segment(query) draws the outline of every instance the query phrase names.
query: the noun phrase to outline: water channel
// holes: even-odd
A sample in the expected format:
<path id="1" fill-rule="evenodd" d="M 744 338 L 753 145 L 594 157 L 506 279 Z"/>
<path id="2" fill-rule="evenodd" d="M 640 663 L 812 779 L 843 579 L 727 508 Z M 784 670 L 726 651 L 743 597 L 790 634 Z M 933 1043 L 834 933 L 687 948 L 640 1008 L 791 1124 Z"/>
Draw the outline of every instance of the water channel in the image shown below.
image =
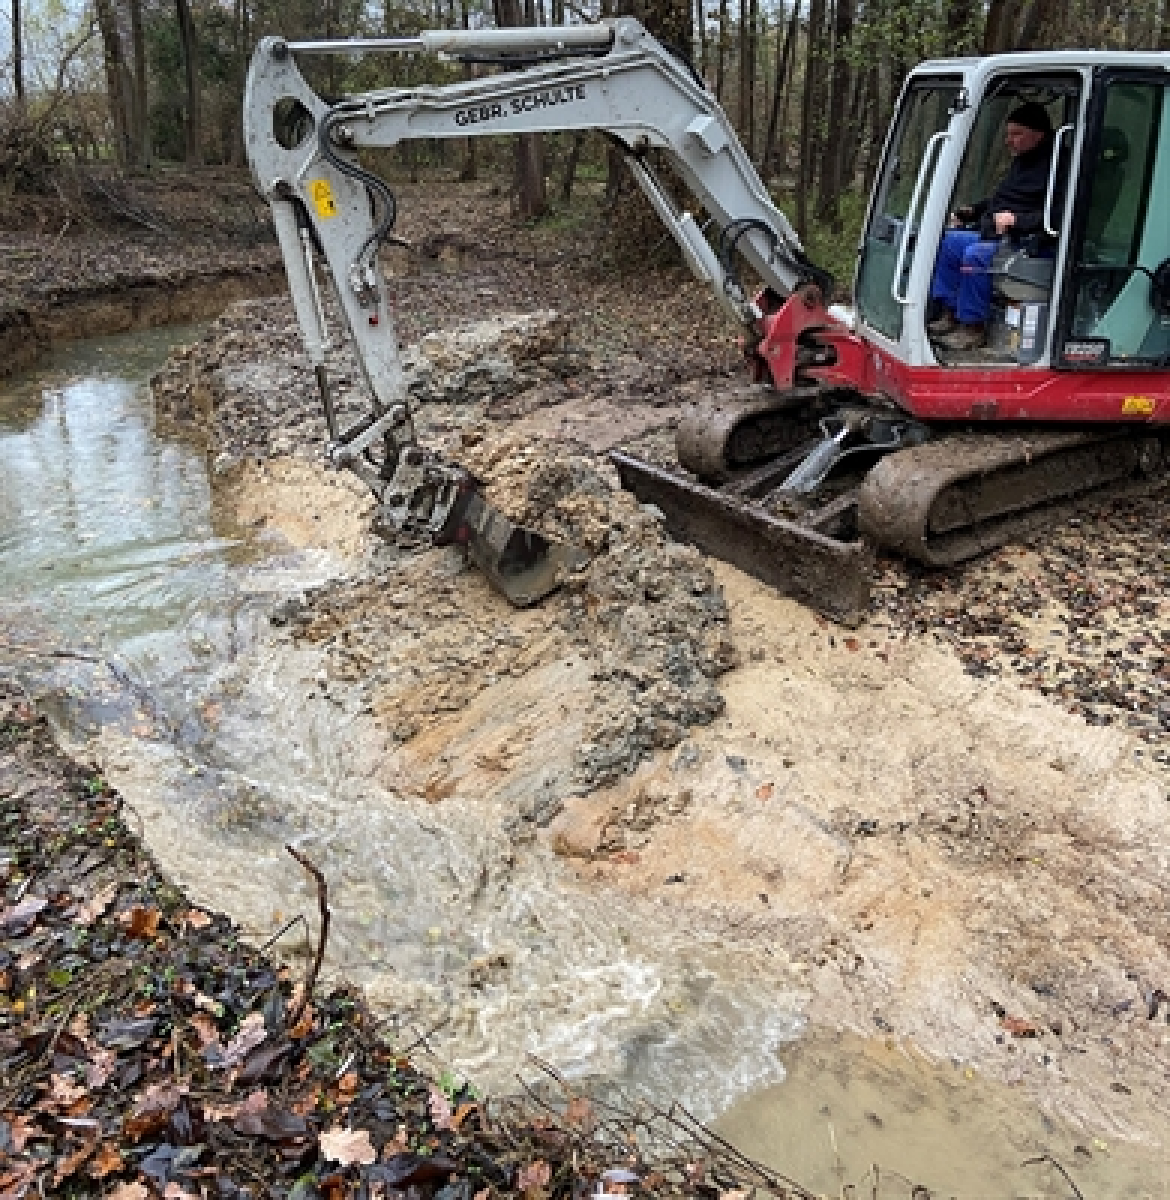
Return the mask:
<path id="1" fill-rule="evenodd" d="M 854 1041 L 804 1044 L 801 984 L 762 949 L 710 930 L 674 928 L 655 910 L 576 886 L 507 806 L 429 805 L 386 786 L 375 769 L 387 746 L 367 713 L 321 694 L 314 652 L 295 648 L 268 619 L 281 600 L 346 569 L 326 552 L 299 552 L 240 527 L 217 506 L 202 447 L 156 431 L 147 381 L 173 343 L 195 336 L 193 329 L 170 329 L 76 344 L 31 373 L 0 385 L 0 658 L 34 690 L 70 745 L 105 764 L 163 865 L 199 902 L 228 912 L 261 942 L 314 905 L 312 886 L 283 850 L 290 841 L 305 850 L 329 877 L 336 924 L 330 944 L 330 967 L 364 986 L 405 1046 L 425 1032 L 436 1057 L 489 1088 L 509 1088 L 537 1055 L 568 1075 L 681 1102 L 731 1135 L 750 1153 L 833 1193 L 875 1161 L 958 1196 L 1073 1195 L 1055 1171 L 1019 1168 L 1021 1157 L 1050 1151 L 1075 1171 L 1086 1196 L 1170 1196 L 1166 1174 L 1148 1156 L 1058 1127 L 1004 1089 L 984 1084 L 956 1064 L 933 1066 L 902 1050 Z M 277 946 L 296 955 L 305 935 L 295 928 Z"/>

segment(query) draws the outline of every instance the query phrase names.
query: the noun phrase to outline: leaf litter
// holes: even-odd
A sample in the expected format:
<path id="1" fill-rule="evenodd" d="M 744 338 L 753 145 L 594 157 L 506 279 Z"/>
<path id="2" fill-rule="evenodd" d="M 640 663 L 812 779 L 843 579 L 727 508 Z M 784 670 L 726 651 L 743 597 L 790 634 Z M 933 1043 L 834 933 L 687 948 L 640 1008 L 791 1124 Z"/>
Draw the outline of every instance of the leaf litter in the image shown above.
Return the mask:
<path id="1" fill-rule="evenodd" d="M 466 1082 L 424 1070 L 425 1039 L 406 1049 L 388 1042 L 360 994 L 344 987 L 306 996 L 302 982 L 243 940 L 228 917 L 194 907 L 161 872 L 125 821 L 122 799 L 97 772 L 62 755 L 47 724 L 15 684 L 0 682 L 0 847 L 6 864 L 1 899 L 8 918 L 0 959 L 0 1196 L 63 1194 L 127 1200 L 384 1197 L 399 1200 L 488 1200 L 504 1196 L 578 1197 L 615 1164 L 639 1173 L 646 1194 L 715 1197 L 740 1186 L 782 1197 L 811 1197 L 802 1187 L 744 1159 L 679 1110 L 661 1110 L 611 1094 L 586 1097 L 548 1068 L 516 1097 L 483 1097 Z"/>

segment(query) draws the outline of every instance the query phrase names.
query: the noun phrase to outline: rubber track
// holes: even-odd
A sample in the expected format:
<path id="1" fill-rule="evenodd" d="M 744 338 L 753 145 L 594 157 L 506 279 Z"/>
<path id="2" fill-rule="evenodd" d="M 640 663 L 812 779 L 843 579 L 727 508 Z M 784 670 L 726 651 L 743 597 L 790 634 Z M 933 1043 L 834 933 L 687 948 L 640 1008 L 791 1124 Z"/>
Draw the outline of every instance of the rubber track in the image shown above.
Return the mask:
<path id="1" fill-rule="evenodd" d="M 871 541 L 929 565 L 946 566 L 971 558 L 1054 520 L 1084 496 L 1147 472 L 1160 463 L 1160 444 L 1155 436 L 1112 432 L 1079 432 L 951 435 L 884 457 L 867 475 L 858 493 L 858 531 Z"/>

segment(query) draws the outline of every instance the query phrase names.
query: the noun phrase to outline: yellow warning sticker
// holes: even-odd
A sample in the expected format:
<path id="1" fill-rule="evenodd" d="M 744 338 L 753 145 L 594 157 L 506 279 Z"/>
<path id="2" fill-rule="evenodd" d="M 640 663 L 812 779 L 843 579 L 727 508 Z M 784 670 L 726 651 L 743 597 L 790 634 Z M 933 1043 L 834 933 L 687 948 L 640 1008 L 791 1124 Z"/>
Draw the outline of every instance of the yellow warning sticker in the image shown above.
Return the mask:
<path id="1" fill-rule="evenodd" d="M 330 184 L 326 179 L 321 178 L 310 181 L 310 192 L 318 216 L 322 218 L 329 218 L 337 215 L 337 210 Z"/>
<path id="2" fill-rule="evenodd" d="M 1133 416 L 1146 416 L 1153 415 L 1156 409 L 1156 402 L 1153 398 L 1141 396 L 1130 396 L 1123 399 L 1122 404 L 1122 415 Z"/>

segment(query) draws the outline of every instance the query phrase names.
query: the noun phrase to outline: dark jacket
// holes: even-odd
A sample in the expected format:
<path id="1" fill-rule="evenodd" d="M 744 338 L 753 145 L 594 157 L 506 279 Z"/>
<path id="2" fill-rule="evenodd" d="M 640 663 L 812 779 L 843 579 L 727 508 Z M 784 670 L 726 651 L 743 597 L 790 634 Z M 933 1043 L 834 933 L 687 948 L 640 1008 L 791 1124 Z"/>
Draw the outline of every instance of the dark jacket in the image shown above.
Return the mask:
<path id="1" fill-rule="evenodd" d="M 979 221 L 981 237 L 992 239 L 996 237 L 993 214 L 1006 211 L 1014 214 L 1017 219 L 1010 236 L 1017 239 L 1039 232 L 1043 229 L 1044 207 L 1047 192 L 1053 147 L 1053 139 L 1048 137 L 1033 149 L 1012 159 L 1009 169 L 991 197 L 971 206 L 975 217 Z"/>

